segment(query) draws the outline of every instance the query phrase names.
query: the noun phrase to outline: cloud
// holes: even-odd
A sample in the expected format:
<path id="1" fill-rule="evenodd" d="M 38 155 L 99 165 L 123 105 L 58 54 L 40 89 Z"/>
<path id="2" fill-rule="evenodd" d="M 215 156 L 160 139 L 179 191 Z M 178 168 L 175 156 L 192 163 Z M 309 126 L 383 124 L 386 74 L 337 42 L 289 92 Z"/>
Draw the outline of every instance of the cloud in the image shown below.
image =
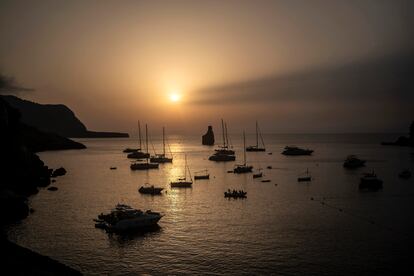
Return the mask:
<path id="1" fill-rule="evenodd" d="M 19 92 L 23 92 L 34 91 L 34 89 L 26 88 L 18 85 L 14 79 L 14 78 L 6 76 L 6 75 L 0 73 L 0 94 L 16 94 Z"/>
<path id="2" fill-rule="evenodd" d="M 343 103 L 372 103 L 384 102 L 397 104 L 401 103 L 414 102 L 414 84 L 411 79 L 414 74 L 414 56 L 406 56 L 390 57 L 373 60 L 366 60 L 361 62 L 315 69 L 286 75 L 274 76 L 206 88 L 198 91 L 197 95 L 193 100 L 194 104 L 202 105 L 223 104 L 267 104 L 286 102 L 328 104 Z"/>

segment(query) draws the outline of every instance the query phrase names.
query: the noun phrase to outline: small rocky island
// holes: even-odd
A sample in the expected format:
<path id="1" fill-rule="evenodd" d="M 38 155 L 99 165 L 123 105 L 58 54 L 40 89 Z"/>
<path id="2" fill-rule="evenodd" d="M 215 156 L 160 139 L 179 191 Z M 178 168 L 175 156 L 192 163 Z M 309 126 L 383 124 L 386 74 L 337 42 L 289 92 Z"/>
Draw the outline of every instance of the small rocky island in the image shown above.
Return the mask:
<path id="1" fill-rule="evenodd" d="M 208 126 L 208 129 L 206 133 L 202 137 L 202 145 L 214 145 L 215 141 L 214 137 L 214 133 L 212 127 L 213 126 Z"/>
<path id="2" fill-rule="evenodd" d="M 408 137 L 404 136 L 400 136 L 395 142 L 383 142 L 380 144 L 384 145 L 403 146 L 407 146 L 414 147 L 414 121 L 410 124 L 409 135 Z"/>

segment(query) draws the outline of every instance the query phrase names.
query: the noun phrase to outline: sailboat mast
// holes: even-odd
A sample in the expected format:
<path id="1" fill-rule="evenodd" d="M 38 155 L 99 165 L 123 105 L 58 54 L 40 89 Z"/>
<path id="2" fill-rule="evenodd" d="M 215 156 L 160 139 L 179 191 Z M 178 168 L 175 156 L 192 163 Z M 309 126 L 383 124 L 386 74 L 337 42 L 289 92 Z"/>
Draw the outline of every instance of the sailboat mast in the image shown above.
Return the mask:
<path id="1" fill-rule="evenodd" d="M 145 124 L 145 128 L 146 142 L 146 153 L 148 153 L 148 129 L 147 124 Z"/>
<path id="2" fill-rule="evenodd" d="M 246 166 L 246 146 L 245 137 L 245 133 L 243 130 L 243 139 L 244 147 L 243 145 L 244 160 L 244 166 Z"/>
<path id="3" fill-rule="evenodd" d="M 163 127 L 163 153 L 165 157 L 165 127 Z"/>
<path id="4" fill-rule="evenodd" d="M 143 149 L 142 148 L 142 144 L 141 139 L 142 141 L 141 132 L 140 125 L 140 121 L 138 121 L 138 125 L 139 137 L 139 150 Z"/>
<path id="5" fill-rule="evenodd" d="M 256 119 L 256 147 L 257 149 L 259 145 L 258 142 L 258 123 Z"/>
<path id="6" fill-rule="evenodd" d="M 228 137 L 227 128 L 227 123 L 225 123 L 225 130 L 226 144 L 229 149 L 230 145 L 229 147 Z"/>
<path id="7" fill-rule="evenodd" d="M 222 128 L 223 142 L 223 146 L 225 149 L 226 145 L 225 135 L 224 124 L 223 119 L 221 119 L 222 124 Z"/>
<path id="8" fill-rule="evenodd" d="M 186 180 L 187 168 L 187 156 L 185 153 L 185 166 L 184 171 L 185 175 L 184 179 Z"/>

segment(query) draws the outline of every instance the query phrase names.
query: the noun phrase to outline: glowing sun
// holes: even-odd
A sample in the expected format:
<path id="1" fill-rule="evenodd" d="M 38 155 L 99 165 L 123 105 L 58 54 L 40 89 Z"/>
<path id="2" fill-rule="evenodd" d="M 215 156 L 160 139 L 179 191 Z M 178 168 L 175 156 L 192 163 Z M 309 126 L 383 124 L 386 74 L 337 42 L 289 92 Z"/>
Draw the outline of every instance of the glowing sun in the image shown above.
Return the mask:
<path id="1" fill-rule="evenodd" d="M 176 102 L 180 101 L 181 97 L 182 96 L 176 93 L 171 93 L 173 94 L 170 94 L 169 98 L 171 102 Z"/>

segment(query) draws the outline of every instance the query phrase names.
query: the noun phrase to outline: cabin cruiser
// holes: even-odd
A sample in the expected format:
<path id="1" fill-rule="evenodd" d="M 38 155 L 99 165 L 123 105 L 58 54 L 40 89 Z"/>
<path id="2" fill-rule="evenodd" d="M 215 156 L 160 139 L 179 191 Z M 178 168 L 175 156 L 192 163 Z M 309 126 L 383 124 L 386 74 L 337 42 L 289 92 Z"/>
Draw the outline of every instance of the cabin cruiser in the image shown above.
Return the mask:
<path id="1" fill-rule="evenodd" d="M 358 158 L 354 155 L 349 155 L 344 162 L 343 165 L 344 168 L 353 169 L 354 169 L 365 166 L 365 160 L 362 160 Z"/>
<path id="2" fill-rule="evenodd" d="M 283 155 L 294 156 L 307 155 L 311 155 L 313 152 L 313 150 L 308 149 L 304 149 L 294 146 L 286 146 L 283 152 L 282 153 Z"/>
<path id="3" fill-rule="evenodd" d="M 246 149 L 246 151 L 251 152 L 264 152 L 266 150 L 265 147 L 263 138 L 260 132 L 259 125 L 258 127 L 258 123 L 256 120 L 256 145 L 252 146 L 248 146 Z M 260 135 L 262 146 L 264 147 L 260 147 L 259 144 L 259 137 Z"/>
<path id="4" fill-rule="evenodd" d="M 146 194 L 156 195 L 160 195 L 162 191 L 165 188 L 158 187 L 154 187 L 154 185 L 150 185 L 152 186 L 142 186 L 138 189 L 139 193 Z"/>
<path id="5" fill-rule="evenodd" d="M 158 212 L 152 212 L 150 209 L 144 212 L 138 209 L 134 209 L 128 205 L 122 204 L 117 204 L 113 210 L 108 214 L 101 213 L 95 221 L 96 222 L 95 227 L 104 229 L 109 232 L 126 232 L 136 230 L 140 230 L 148 228 L 156 225 L 163 215 Z"/>
<path id="6" fill-rule="evenodd" d="M 373 172 L 369 173 L 365 173 L 362 178 L 361 176 L 359 187 L 361 189 L 369 189 L 376 190 L 382 188 L 383 184 L 383 182 L 381 179 L 377 178 L 376 174 Z"/>

